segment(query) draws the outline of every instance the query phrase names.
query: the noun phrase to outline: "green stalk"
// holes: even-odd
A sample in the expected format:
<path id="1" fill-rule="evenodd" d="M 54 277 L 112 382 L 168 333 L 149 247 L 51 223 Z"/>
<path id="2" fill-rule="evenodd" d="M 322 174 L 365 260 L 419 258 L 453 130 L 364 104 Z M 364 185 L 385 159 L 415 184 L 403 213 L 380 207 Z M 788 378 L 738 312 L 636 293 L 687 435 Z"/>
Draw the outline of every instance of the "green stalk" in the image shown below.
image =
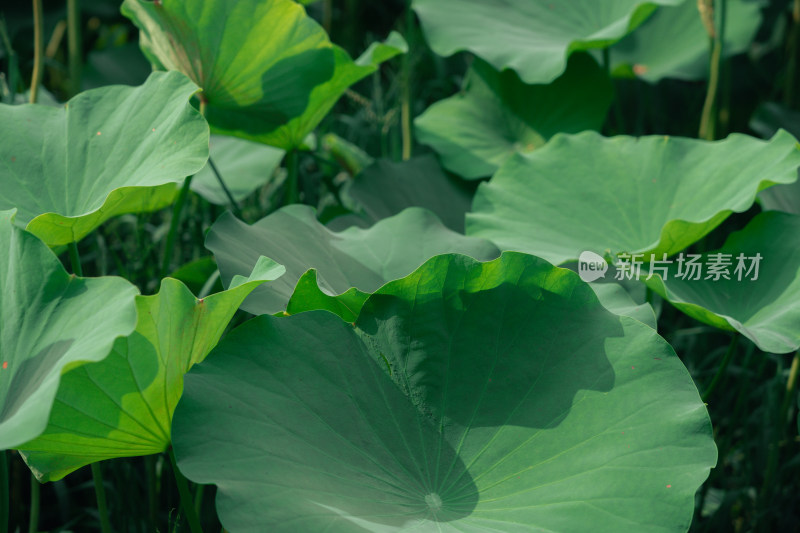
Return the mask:
<path id="1" fill-rule="evenodd" d="M 602 49 L 602 53 L 603 67 L 606 73 L 610 77 L 611 66 L 610 65 L 610 50 L 608 46 Z"/>
<path id="2" fill-rule="evenodd" d="M 220 173 L 218 169 L 211 158 L 210 156 L 208 160 L 209 165 L 217 179 L 217 180 L 227 197 L 229 201 L 232 211 L 241 219 L 241 209 L 232 194 L 230 190 L 227 186 Z"/>
<path id="3" fill-rule="evenodd" d="M 789 377 L 787 382 L 786 391 L 781 408 L 779 423 L 785 427 L 790 409 L 794 401 L 795 394 L 798 386 L 798 373 L 800 370 L 800 349 L 794 356 L 791 364 Z"/>
<path id="4" fill-rule="evenodd" d="M 611 110 L 613 114 L 616 128 L 616 133 L 621 135 L 624 131 L 624 120 L 622 112 L 621 101 L 618 96 L 618 88 L 611 75 L 611 68 L 610 47 L 604 47 L 602 51 L 603 66 L 608 77 L 614 86 L 614 98 L 611 104 Z"/>
<path id="5" fill-rule="evenodd" d="M 203 502 L 203 497 L 205 485 L 197 485 L 195 493 L 194 504 L 195 511 L 199 517 L 201 515 Z"/>
<path id="6" fill-rule="evenodd" d="M 73 272 L 76 276 L 81 277 L 83 276 L 82 265 L 81 265 L 79 253 L 77 243 L 74 241 L 68 244 L 68 250 L 71 264 Z"/>
<path id="7" fill-rule="evenodd" d="M 345 26 L 343 32 L 345 36 L 345 42 L 350 51 L 359 47 L 358 37 L 359 33 L 358 18 L 358 12 L 359 0 L 345 0 L 345 4 L 343 13 L 344 15 Z"/>
<path id="8" fill-rule="evenodd" d="M 731 80 L 732 61 L 723 59 L 721 67 L 721 79 L 719 112 L 717 114 L 719 122 L 716 133 L 718 138 L 723 138 L 727 136 L 730 128 L 731 102 L 732 96 L 731 86 L 732 78 Z"/>
<path id="9" fill-rule="evenodd" d="M 329 36 L 332 28 L 333 8 L 333 0 L 323 0 L 322 7 L 322 24 L 325 31 Z"/>
<path id="10" fill-rule="evenodd" d="M 798 45 L 800 45 L 800 0 L 794 0 L 792 14 L 792 26 L 789 32 L 788 43 L 788 49 L 789 57 L 787 63 L 787 70 L 784 89 L 784 104 L 788 107 L 793 107 L 795 103 L 794 93 L 797 73 L 798 51 Z"/>
<path id="11" fill-rule="evenodd" d="M 173 448 L 169 447 L 169 456 L 177 487 L 179 492 L 182 510 L 186 516 L 190 529 L 191 533 L 202 533 L 202 528 L 194 506 L 190 490 L 186 479 L 178 469 Z"/>
<path id="12" fill-rule="evenodd" d="M 38 533 L 38 526 L 40 510 L 40 484 L 32 474 L 31 476 L 31 493 L 30 502 L 29 533 Z"/>
<path id="13" fill-rule="evenodd" d="M 286 204 L 289 205 L 299 203 L 299 159 L 297 149 L 293 148 L 286 153 L 285 159 L 285 163 L 288 173 L 287 178 L 288 184 L 286 198 Z"/>
<path id="14" fill-rule="evenodd" d="M 9 503 L 10 499 L 8 461 L 7 458 L 7 452 L 4 450 L 0 452 L 0 533 L 8 533 L 9 521 L 9 511 L 10 507 Z"/>
<path id="15" fill-rule="evenodd" d="M 170 222 L 170 228 L 167 236 L 161 270 L 161 278 L 165 277 L 170 273 L 174 251 L 175 243 L 179 226 L 182 212 L 188 196 L 193 176 L 188 176 L 185 180 L 174 205 Z M 199 96 L 199 112 L 204 116 L 206 115 L 207 101 L 201 93 Z"/>
<path id="16" fill-rule="evenodd" d="M 170 227 L 166 240 L 161 272 L 161 278 L 165 277 L 170 273 L 176 238 L 183 208 L 187 198 L 193 176 L 189 176 L 185 180 L 174 205 L 170 222 Z"/>
<path id="17" fill-rule="evenodd" d="M 158 531 L 157 522 L 158 494 L 157 495 L 156 462 L 156 455 L 149 455 L 144 457 L 147 487 L 148 509 L 148 513 L 149 531 Z"/>
<path id="18" fill-rule="evenodd" d="M 726 6 L 727 0 L 717 0 L 719 4 L 720 21 L 718 30 L 711 35 L 711 51 L 710 74 L 706 97 L 703 108 L 698 136 L 699 138 L 711 141 L 715 139 L 716 129 L 716 114 L 717 100 L 724 43 L 726 11 Z M 712 10 L 711 19 L 713 21 L 714 14 Z"/>
<path id="19" fill-rule="evenodd" d="M 719 80 L 719 68 L 721 57 L 721 46 L 715 41 L 712 45 L 712 54 L 710 76 L 707 92 L 701 116 L 701 120 L 698 138 L 713 141 L 715 136 L 715 128 L 714 111 Z"/>
<path id="20" fill-rule="evenodd" d="M 402 100 L 401 103 L 401 118 L 402 140 L 402 159 L 407 162 L 412 156 L 412 127 L 410 105 L 410 85 L 409 76 L 404 76 Z M 403 62 L 404 66 L 403 71 L 411 69 L 405 65 L 409 62 L 404 58 Z"/>
<path id="21" fill-rule="evenodd" d="M 9 99 L 8 103 L 13 105 L 18 84 L 19 69 L 18 66 L 18 58 L 16 52 L 12 49 L 10 38 L 7 31 L 4 18 L 0 17 L 0 36 L 8 58 L 8 75 Z"/>
<path id="22" fill-rule="evenodd" d="M 374 116 L 375 124 L 379 129 L 381 153 L 381 158 L 390 158 L 388 133 L 388 129 L 385 127 L 387 123 L 387 115 L 384 108 L 384 94 L 381 82 L 380 72 L 376 71 L 371 75 L 372 85 L 372 90 L 371 105 L 374 106 Z M 368 102 L 365 106 L 369 117 L 370 105 Z"/>
<path id="23" fill-rule="evenodd" d="M 44 32 L 43 25 L 43 13 L 42 0 L 33 0 L 34 36 L 34 65 L 31 83 L 30 94 L 30 103 L 36 103 L 38 98 L 38 89 L 40 84 L 43 71 Z"/>
<path id="24" fill-rule="evenodd" d="M 221 187 L 226 195 L 231 205 L 231 207 L 234 213 L 241 218 L 240 213 L 240 208 L 223 179 L 218 169 L 209 155 L 208 163 Z M 199 111 L 205 118 L 207 110 L 207 101 L 203 95 L 201 94 L 199 98 L 200 103 L 199 107 Z"/>
<path id="25" fill-rule="evenodd" d="M 219 277 L 220 277 L 218 269 L 211 274 L 202 287 L 197 296 L 198 298 L 202 299 L 209 295 Z"/>
<path id="26" fill-rule="evenodd" d="M 73 96 L 80 92 L 81 84 L 82 56 L 81 15 L 80 0 L 67 0 L 68 48 L 68 58 L 70 77 L 71 95 Z"/>
<path id="27" fill-rule="evenodd" d="M 97 501 L 98 510 L 101 522 L 101 529 L 102 533 L 112 533 L 112 529 L 110 523 L 107 504 L 105 489 L 103 482 L 102 469 L 100 464 L 96 462 L 91 464 L 91 469 Z"/>
<path id="28" fill-rule="evenodd" d="M 780 455 L 780 443 L 785 435 L 787 420 L 790 408 L 793 403 L 797 391 L 798 375 L 800 371 L 800 349 L 794 355 L 791 365 L 783 400 L 780 407 L 778 422 L 774 430 L 773 441 L 769 451 L 764 479 L 758 499 L 759 516 L 766 516 L 765 510 L 771 497 L 774 478 L 777 472 Z M 763 530 L 765 524 L 761 524 L 759 530 Z"/>
<path id="29" fill-rule="evenodd" d="M 193 176 L 188 176 L 185 180 L 173 208 L 170 223 L 170 228 L 166 238 L 164 254 L 162 261 L 161 274 L 161 278 L 165 277 L 170 273 L 174 251 L 175 243 L 180 222 L 182 212 L 188 196 Z M 199 112 L 204 116 L 206 115 L 207 101 L 201 93 L 199 96 Z"/>
<path id="30" fill-rule="evenodd" d="M 732 413 L 731 420 L 739 420 L 750 393 L 750 384 L 758 382 L 760 377 L 760 367 L 757 376 L 754 371 L 752 375 L 748 375 L 755 351 L 755 347 L 752 343 L 748 343 L 745 352 L 744 360 L 741 365 L 743 372 L 739 378 L 740 385 L 734 395 L 737 399 L 732 410 L 728 410 Z M 724 457 L 727 451 L 731 446 L 732 437 L 729 435 L 723 435 L 717 442 L 720 457 Z M 767 359 L 762 357 L 762 361 Z"/>
<path id="31" fill-rule="evenodd" d="M 702 398 L 703 402 L 707 403 L 721 379 L 725 374 L 733 355 L 735 352 L 741 335 L 739 332 L 735 332 L 732 338 L 728 348 L 718 369 Z"/>
<path id="32" fill-rule="evenodd" d="M 402 56 L 402 83 L 401 106 L 402 155 L 402 159 L 406 161 L 410 159 L 412 155 L 412 133 L 411 110 L 411 44 L 413 40 L 414 22 L 414 14 L 410 2 L 406 9 L 406 19 L 405 24 L 406 36 L 406 40 L 409 44 L 409 50 Z"/>

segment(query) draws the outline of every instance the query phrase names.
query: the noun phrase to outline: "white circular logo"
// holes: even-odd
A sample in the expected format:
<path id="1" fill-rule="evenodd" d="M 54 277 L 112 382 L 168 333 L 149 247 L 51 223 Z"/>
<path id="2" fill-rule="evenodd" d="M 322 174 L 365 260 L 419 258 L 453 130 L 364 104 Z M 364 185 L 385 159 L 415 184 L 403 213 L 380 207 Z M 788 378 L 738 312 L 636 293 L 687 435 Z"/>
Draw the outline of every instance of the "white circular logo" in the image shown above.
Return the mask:
<path id="1" fill-rule="evenodd" d="M 581 279 L 586 282 L 592 282 L 600 278 L 604 278 L 609 266 L 604 258 L 598 254 L 590 251 L 584 251 L 579 255 L 578 273 Z"/>

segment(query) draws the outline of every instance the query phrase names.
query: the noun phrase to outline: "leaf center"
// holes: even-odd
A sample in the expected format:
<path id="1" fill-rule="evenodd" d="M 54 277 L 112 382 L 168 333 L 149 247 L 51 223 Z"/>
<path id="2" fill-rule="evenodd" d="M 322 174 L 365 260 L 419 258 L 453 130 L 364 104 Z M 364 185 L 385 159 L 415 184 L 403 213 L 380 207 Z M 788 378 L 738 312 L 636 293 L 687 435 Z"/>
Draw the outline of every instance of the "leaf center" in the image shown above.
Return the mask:
<path id="1" fill-rule="evenodd" d="M 441 498 L 438 494 L 434 493 L 429 493 L 431 494 L 426 495 L 424 499 L 430 510 L 436 512 L 441 510 L 443 502 Z"/>

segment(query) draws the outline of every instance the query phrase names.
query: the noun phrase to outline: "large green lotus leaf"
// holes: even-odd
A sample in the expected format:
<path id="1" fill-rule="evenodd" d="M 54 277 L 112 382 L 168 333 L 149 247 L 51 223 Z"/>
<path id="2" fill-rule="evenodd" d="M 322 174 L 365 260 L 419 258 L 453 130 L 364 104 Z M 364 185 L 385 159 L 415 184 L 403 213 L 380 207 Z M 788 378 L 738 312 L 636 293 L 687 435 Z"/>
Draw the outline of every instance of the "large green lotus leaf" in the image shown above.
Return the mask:
<path id="1" fill-rule="evenodd" d="M 0 212 L 0 449 L 13 448 L 36 437 L 45 429 L 63 372 L 88 362 L 98 361 L 107 356 L 116 338 L 128 335 L 134 330 L 136 319 L 134 299 L 138 290 L 124 279 L 110 277 L 87 279 L 69 275 L 49 248 L 36 237 L 14 225 L 14 210 Z"/>
<path id="2" fill-rule="evenodd" d="M 718 142 L 657 136 L 605 138 L 593 132 L 572 136 L 558 135 L 545 146 L 529 154 L 518 154 L 508 161 L 489 182 L 481 185 L 475 197 L 472 213 L 467 214 L 467 234 L 491 240 L 503 250 L 516 250 L 537 255 L 557 264 L 576 259 L 584 251 L 592 251 L 601 255 L 623 253 L 676 253 L 702 238 L 732 213 L 748 210 L 760 190 L 776 183 L 790 183 L 796 181 L 800 155 L 796 140 L 784 130 L 767 142 L 737 134 Z"/>
<path id="3" fill-rule="evenodd" d="M 18 222 L 51 246 L 78 241 L 109 218 L 120 214 L 155 210 L 170 204 L 178 191 L 178 183 L 202 168 L 208 157 L 209 127 L 188 100 L 199 88 L 178 72 L 156 72 L 140 87 L 113 86 L 90 90 L 78 95 L 61 108 L 32 105 L 10 106 L 0 104 L 0 121 L 4 126 L 0 131 L 0 209 L 18 208 Z"/>
<path id="4" fill-rule="evenodd" d="M 589 284 L 603 306 L 613 313 L 622 316 L 628 316 L 636 319 L 646 324 L 652 328 L 657 330 L 657 319 L 653 307 L 647 303 L 641 303 L 636 302 L 626 289 L 621 285 L 617 283 L 601 283 L 598 282 Z"/>
<path id="5" fill-rule="evenodd" d="M 241 139 L 226 136 L 212 135 L 210 142 L 210 157 L 235 200 L 240 201 L 248 197 L 256 190 L 267 183 L 274 174 L 285 154 L 283 150 Z M 229 205 L 230 201 L 211 167 L 207 164 L 193 179 L 191 185 L 192 190 L 210 202 L 219 205 Z"/>
<path id="6" fill-rule="evenodd" d="M 787 353 L 800 349 L 800 216 L 777 212 L 764 212 L 755 217 L 744 230 L 732 234 L 720 250 L 703 254 L 700 262 L 705 267 L 697 281 L 692 275 L 678 278 L 678 262 L 674 260 L 665 274 L 656 273 L 646 282 L 655 291 L 686 314 L 704 323 L 727 330 L 737 331 L 752 341 L 764 352 Z M 718 259 L 730 264 L 724 268 L 729 279 L 716 279 L 709 265 L 719 263 Z M 758 253 L 761 257 L 756 271 L 753 259 Z M 738 271 L 741 256 L 743 269 Z"/>
<path id="7" fill-rule="evenodd" d="M 775 210 L 793 214 L 800 215 L 800 179 L 792 184 L 784 185 L 778 185 L 765 190 L 760 193 L 758 198 L 761 205 L 764 210 Z"/>
<path id="8" fill-rule="evenodd" d="M 376 70 L 378 64 L 401 52 L 397 45 L 406 45 L 396 33 L 386 45 L 375 45 L 355 63 L 345 51 L 333 45 L 320 25 L 307 16 L 303 7 L 292 0 L 239 0 L 235 2 L 224 0 L 166 0 L 155 2 L 144 0 L 125 0 L 121 11 L 141 30 L 140 43 L 145 54 L 157 68 L 182 71 L 201 87 L 207 104 L 206 116 L 215 132 L 237 136 L 287 149 L 298 147 L 309 132 L 313 130 L 348 87 Z"/>
<path id="9" fill-rule="evenodd" d="M 483 61 L 477 60 L 468 74 L 465 91 L 433 105 L 415 121 L 417 138 L 435 149 L 447 169 L 467 179 L 475 179 L 491 176 L 513 153 L 534 151 L 558 132 L 577 133 L 586 130 L 597 130 L 602 126 L 613 98 L 613 87 L 609 78 L 588 54 L 576 54 L 571 57 L 566 72 L 550 85 L 526 85 L 514 71 L 499 72 Z"/>
<path id="10" fill-rule="evenodd" d="M 514 69 L 525 83 L 550 83 L 564 72 L 568 57 L 572 52 L 605 47 L 617 41 L 644 21 L 658 5 L 677 6 L 686 0 L 574 0 L 566 1 L 540 0 L 413 0 L 413 6 L 421 21 L 424 32 L 433 50 L 440 55 L 448 56 L 458 51 L 467 50 L 486 60 L 499 70 Z"/>
<path id="11" fill-rule="evenodd" d="M 380 64 L 396 56 L 407 52 L 407 44 L 399 33 L 392 32 L 384 43 L 374 43 L 354 62 L 344 49 L 334 46 L 334 72 L 332 77 L 312 90 L 308 106 L 301 116 L 292 119 L 284 126 L 268 133 L 256 136 L 246 136 L 233 129 L 220 127 L 214 128 L 224 133 L 248 137 L 254 140 L 286 149 L 303 146 L 305 139 L 325 117 L 350 86 L 376 72 Z"/>
<path id="12" fill-rule="evenodd" d="M 763 102 L 756 110 L 749 124 L 750 128 L 766 139 L 771 137 L 780 129 L 784 129 L 796 137 L 800 137 L 800 112 L 794 111 L 780 104 L 772 102 Z M 775 186 L 763 191 L 759 195 L 759 200 L 763 208 L 767 210 L 777 210 L 800 215 L 800 180 L 792 184 Z"/>
<path id="13" fill-rule="evenodd" d="M 344 202 L 354 211 L 362 215 L 355 221 L 366 226 L 397 214 L 409 207 L 417 206 L 426 208 L 436 214 L 445 225 L 455 231 L 463 233 L 464 229 L 465 214 L 469 210 L 472 198 L 472 191 L 443 171 L 433 155 L 427 155 L 400 162 L 381 159 L 376 162 L 346 184 L 341 193 Z M 344 229 L 343 221 L 352 222 L 352 216 L 344 216 L 327 223 L 329 227 Z"/>
<path id="14" fill-rule="evenodd" d="M 225 528 L 236 533 L 318 531 L 333 533 L 417 531 L 421 532 L 650 531 L 686 531 L 693 513 L 694 493 L 716 461 L 716 453 L 707 412 L 689 375 L 669 345 L 650 328 L 637 321 L 608 313 L 577 275 L 528 255 L 509 253 L 494 262 L 480 263 L 464 256 L 440 255 L 406 278 L 389 284 L 370 297 L 353 326 L 323 311 L 282 318 L 262 315 L 229 334 L 208 359 L 186 375 L 186 392 L 174 415 L 174 447 L 181 471 L 196 482 L 217 484 L 217 510 Z"/>
<path id="15" fill-rule="evenodd" d="M 352 227 L 340 232 L 332 231 L 317 221 L 314 209 L 308 206 L 294 205 L 285 207 L 250 226 L 226 212 L 212 227 L 207 236 L 206 247 L 214 253 L 224 284 L 228 284 L 233 276 L 248 273 L 260 256 L 266 256 L 285 266 L 287 273 L 273 283 L 256 289 L 243 305 L 243 309 L 254 314 L 272 314 L 287 310 L 291 313 L 320 308 L 320 302 L 329 302 L 325 307 L 353 320 L 366 296 L 388 282 L 408 275 L 432 256 L 450 252 L 467 254 L 481 260 L 493 259 L 499 255 L 497 248 L 485 240 L 466 237 L 446 228 L 433 214 L 422 208 L 410 208 L 393 217 L 382 220 L 369 229 Z"/>
<path id="16" fill-rule="evenodd" d="M 697 80 L 707 78 L 709 71 L 709 36 L 699 15 L 696 1 L 687 1 L 675 7 L 661 7 L 633 33 L 611 47 L 610 54 L 612 66 L 615 72 L 624 72 L 635 75 L 653 84 L 666 77 L 686 80 Z M 757 0 L 727 0 L 724 54 L 730 56 L 745 52 L 753 40 L 762 20 L 761 12 L 764 2 Z"/>
<path id="17" fill-rule="evenodd" d="M 146 455 L 165 451 L 170 442 L 173 412 L 182 394 L 184 374 L 195 364 L 203 360 L 216 344 L 244 298 L 257 286 L 282 275 L 284 268 L 263 257 L 250 277 L 238 280 L 230 290 L 201 299 L 196 299 L 185 285 L 171 278 L 163 278 L 159 294 L 137 297 L 138 324 L 133 335 L 117 340 L 108 358 L 72 370 L 63 375 L 47 427 L 39 437 L 19 447 L 28 465 L 40 481 L 54 481 L 85 465 L 105 459 Z"/>
<path id="18" fill-rule="evenodd" d="M 211 124 L 240 130 L 251 135 L 267 132 L 304 112 L 307 106 L 311 90 L 332 77 L 334 66 L 333 47 L 323 29 L 305 13 L 304 8 L 291 0 L 248 0 L 233 2 L 218 0 L 167 0 L 156 2 L 144 0 L 124 0 L 121 11 L 141 30 L 140 44 L 144 53 L 157 68 L 183 72 L 204 90 L 202 96 L 208 103 L 207 116 Z"/>

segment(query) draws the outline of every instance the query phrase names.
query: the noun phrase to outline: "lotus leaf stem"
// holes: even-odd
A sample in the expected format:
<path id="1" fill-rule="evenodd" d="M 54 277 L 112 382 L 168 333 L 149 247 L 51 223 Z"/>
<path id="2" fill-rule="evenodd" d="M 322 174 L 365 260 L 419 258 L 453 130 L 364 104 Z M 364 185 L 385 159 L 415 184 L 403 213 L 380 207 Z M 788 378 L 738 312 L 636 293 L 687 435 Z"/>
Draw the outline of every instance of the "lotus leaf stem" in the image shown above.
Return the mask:
<path id="1" fill-rule="evenodd" d="M 81 13 L 80 0 L 67 0 L 68 48 L 68 59 L 71 94 L 74 95 L 81 91 L 82 51 Z"/>
<path id="2" fill-rule="evenodd" d="M 101 531 L 104 533 L 112 533 L 112 530 L 109 518 L 106 496 L 102 473 L 102 468 L 100 464 L 96 462 L 91 464 L 91 469 L 96 496 L 99 515 L 101 523 Z"/>
<path id="3" fill-rule="evenodd" d="M 10 497 L 7 452 L 4 450 L 0 452 L 0 533 L 8 533 L 9 519 L 9 501 Z"/>
<path id="4" fill-rule="evenodd" d="M 712 33 L 711 40 L 711 50 L 710 73 L 707 91 L 702 113 L 698 137 L 710 141 L 715 139 L 716 131 L 716 118 L 717 98 L 719 86 L 721 66 L 724 48 L 725 29 L 726 23 L 727 0 L 718 0 L 719 20 L 719 25 L 718 30 Z M 714 11 L 712 6 L 712 19 L 713 21 Z M 702 10 L 700 15 L 703 16 Z"/>
<path id="5" fill-rule="evenodd" d="M 741 335 L 739 332 L 735 332 L 721 363 L 717 371 L 707 389 L 703 395 L 703 402 L 707 403 L 725 373 L 734 353 L 735 353 Z"/>
<path id="6" fill-rule="evenodd" d="M 173 472 L 180 497 L 181 506 L 189 524 L 191 533 L 202 533 L 202 528 L 198 517 L 187 481 L 178 468 L 173 448 L 169 448 L 169 456 Z"/>
<path id="7" fill-rule="evenodd" d="M 29 526 L 28 530 L 30 533 L 38 533 L 38 528 L 40 509 L 40 484 L 32 474 L 31 477 L 30 504 Z"/>
<path id="8" fill-rule="evenodd" d="M 34 64 L 30 90 L 30 103 L 36 103 L 38 99 L 38 89 L 40 84 L 43 71 L 44 34 L 43 23 L 43 11 L 42 0 L 33 0 L 34 36 Z"/>

